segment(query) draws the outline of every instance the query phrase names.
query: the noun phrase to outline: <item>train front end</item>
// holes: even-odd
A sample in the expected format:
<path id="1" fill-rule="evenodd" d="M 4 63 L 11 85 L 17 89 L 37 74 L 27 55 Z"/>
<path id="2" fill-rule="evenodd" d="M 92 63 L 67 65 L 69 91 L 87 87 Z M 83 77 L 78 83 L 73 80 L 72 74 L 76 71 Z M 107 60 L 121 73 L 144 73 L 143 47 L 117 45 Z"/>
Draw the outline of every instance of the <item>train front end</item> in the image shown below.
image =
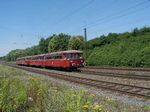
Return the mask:
<path id="1" fill-rule="evenodd" d="M 65 51 L 64 56 L 67 62 L 68 66 L 68 68 L 75 69 L 82 67 L 84 67 L 84 65 L 85 61 L 84 63 L 83 52 L 82 51 L 74 50 L 70 51 L 66 52 Z"/>

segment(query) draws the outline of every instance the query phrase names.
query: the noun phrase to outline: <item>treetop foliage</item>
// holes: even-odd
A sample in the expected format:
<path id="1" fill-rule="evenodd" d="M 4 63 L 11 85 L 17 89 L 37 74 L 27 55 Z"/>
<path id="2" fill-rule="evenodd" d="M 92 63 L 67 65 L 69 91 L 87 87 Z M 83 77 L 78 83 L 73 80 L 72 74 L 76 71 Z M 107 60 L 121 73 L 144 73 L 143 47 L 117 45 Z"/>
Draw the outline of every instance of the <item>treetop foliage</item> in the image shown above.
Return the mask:
<path id="1" fill-rule="evenodd" d="M 48 46 L 48 50 L 49 52 L 60 51 L 67 50 L 68 48 L 67 49 L 69 41 L 69 40 L 71 37 L 72 36 L 65 34 L 61 33 L 58 35 L 53 35 L 51 40 L 49 42 Z"/>

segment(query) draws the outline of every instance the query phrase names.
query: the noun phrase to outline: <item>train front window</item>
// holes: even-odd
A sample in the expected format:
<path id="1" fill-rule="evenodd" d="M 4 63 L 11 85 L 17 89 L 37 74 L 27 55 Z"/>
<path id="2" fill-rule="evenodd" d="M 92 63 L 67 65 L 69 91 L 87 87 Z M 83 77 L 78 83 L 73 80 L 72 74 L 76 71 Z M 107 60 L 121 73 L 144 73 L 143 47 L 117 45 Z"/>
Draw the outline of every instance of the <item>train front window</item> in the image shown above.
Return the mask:
<path id="1" fill-rule="evenodd" d="M 67 53 L 63 55 L 68 59 L 82 59 L 83 57 L 81 53 Z"/>

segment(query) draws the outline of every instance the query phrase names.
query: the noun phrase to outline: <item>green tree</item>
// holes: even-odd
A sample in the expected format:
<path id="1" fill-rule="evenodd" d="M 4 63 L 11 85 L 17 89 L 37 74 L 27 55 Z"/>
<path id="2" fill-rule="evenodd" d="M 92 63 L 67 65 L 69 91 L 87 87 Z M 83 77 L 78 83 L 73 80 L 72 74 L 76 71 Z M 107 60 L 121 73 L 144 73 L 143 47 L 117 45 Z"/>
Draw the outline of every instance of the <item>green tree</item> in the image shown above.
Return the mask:
<path id="1" fill-rule="evenodd" d="M 71 36 L 61 33 L 62 34 L 57 35 L 53 35 L 51 40 L 49 41 L 48 50 L 50 52 L 59 51 L 63 51 L 68 49 L 68 46 L 69 40 Z"/>
<path id="2" fill-rule="evenodd" d="M 68 49 L 78 50 L 82 50 L 84 47 L 84 40 L 82 36 L 75 36 L 71 38 L 70 38 L 68 46 Z"/>
<path id="3" fill-rule="evenodd" d="M 46 53 L 47 51 L 48 46 L 46 44 L 46 40 L 43 38 L 41 38 L 39 42 L 39 48 L 41 53 Z"/>
<path id="4" fill-rule="evenodd" d="M 6 55 L 5 59 L 8 61 L 15 61 L 17 59 L 15 58 L 22 57 L 24 54 L 23 50 L 19 49 L 15 49 L 17 50 L 13 50 Z"/>
<path id="5" fill-rule="evenodd" d="M 37 44 L 36 46 L 32 46 L 29 50 L 28 54 L 31 55 L 36 55 L 41 53 L 40 50 L 39 46 Z"/>
<path id="6" fill-rule="evenodd" d="M 53 38 L 49 41 L 48 50 L 50 52 L 58 51 L 57 50 L 59 45 L 57 36 L 53 35 Z"/>
<path id="7" fill-rule="evenodd" d="M 138 28 L 135 28 L 132 32 L 132 36 L 137 36 L 139 32 Z"/>

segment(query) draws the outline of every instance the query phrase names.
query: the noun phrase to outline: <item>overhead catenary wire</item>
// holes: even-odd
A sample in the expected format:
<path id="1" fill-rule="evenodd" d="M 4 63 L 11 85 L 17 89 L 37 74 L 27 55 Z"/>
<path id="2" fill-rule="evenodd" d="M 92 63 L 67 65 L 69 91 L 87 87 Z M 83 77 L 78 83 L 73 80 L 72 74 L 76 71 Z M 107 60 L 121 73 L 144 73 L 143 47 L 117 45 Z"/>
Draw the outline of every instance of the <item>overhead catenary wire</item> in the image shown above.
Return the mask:
<path id="1" fill-rule="evenodd" d="M 113 21 L 111 20 L 116 20 L 121 18 L 122 17 L 129 15 L 134 13 L 134 14 L 138 12 L 143 11 L 143 10 L 148 8 L 149 6 L 150 8 L 150 5 L 145 6 L 147 7 L 143 7 L 137 10 L 135 10 L 131 12 L 127 13 L 117 16 L 116 15 L 113 19 L 109 19 L 105 21 L 104 21 L 100 23 L 107 23 Z M 99 23 L 94 26 L 101 24 Z M 90 27 L 89 27 L 90 29 L 92 28 Z M 99 30 L 99 29 L 98 28 L 98 30 Z M 97 31 L 97 30 L 96 29 L 96 31 Z"/>
<path id="2" fill-rule="evenodd" d="M 86 28 L 91 29 L 93 27 L 97 26 L 97 25 L 99 25 L 100 23 L 107 23 L 114 20 L 115 19 L 116 20 L 116 19 L 120 19 L 122 17 L 126 16 L 127 14 L 131 14 L 138 11 L 139 9 L 137 9 L 137 8 L 139 8 L 139 6 L 142 6 L 143 4 L 145 4 L 150 1 L 149 0 L 144 0 L 145 1 L 139 2 L 137 4 L 133 5 L 134 6 L 129 7 L 118 12 L 116 12 L 110 15 L 108 15 L 101 18 L 100 18 L 93 22 L 92 23 L 86 23 Z M 76 28 L 78 31 L 79 29 L 82 30 L 83 29 L 83 26 L 80 27 L 80 28 L 78 27 L 78 28 Z M 140 10 L 142 10 L 145 9 L 150 6 L 144 7 L 144 8 L 142 7 L 142 8 L 140 8 Z M 136 8 L 137 10 L 133 10 L 134 9 Z M 129 11 L 133 10 L 132 12 Z M 75 30 L 74 33 L 75 33 Z"/>
<path id="3" fill-rule="evenodd" d="M 110 15 L 108 15 L 98 19 L 91 23 L 87 24 L 88 27 L 92 27 L 98 24 L 100 23 L 98 22 L 105 21 L 108 19 L 114 18 L 115 16 L 119 16 L 123 14 L 123 13 L 127 13 L 126 12 L 131 10 L 132 9 L 137 8 L 137 7 L 147 3 L 148 2 L 150 1 L 146 0 L 141 2 L 140 2 L 135 5 L 132 6 L 120 11 Z"/>
<path id="4" fill-rule="evenodd" d="M 111 26 L 104 26 L 102 27 L 91 32 L 90 31 L 90 35 L 93 35 L 98 34 L 96 35 L 100 34 L 98 32 L 105 29 L 106 31 L 106 29 L 110 31 L 102 34 L 105 35 L 106 35 L 110 32 L 113 32 L 111 30 L 113 29 L 109 27 Z M 126 33 L 127 32 L 133 30 L 135 28 L 132 24 L 134 23 L 130 21 L 130 22 L 127 23 L 133 26 L 129 26 L 126 30 Z M 127 27 L 125 25 L 121 24 L 117 25 L 113 25 L 110 27 L 116 27 L 120 28 Z M 141 17 L 140 19 L 136 20 L 136 21 L 140 23 L 140 21 L 142 21 Z M 150 17 L 147 19 L 148 21 L 150 18 Z M 125 31 L 125 30 L 123 31 L 124 33 Z M 147 25 L 146 27 L 148 27 Z"/>

